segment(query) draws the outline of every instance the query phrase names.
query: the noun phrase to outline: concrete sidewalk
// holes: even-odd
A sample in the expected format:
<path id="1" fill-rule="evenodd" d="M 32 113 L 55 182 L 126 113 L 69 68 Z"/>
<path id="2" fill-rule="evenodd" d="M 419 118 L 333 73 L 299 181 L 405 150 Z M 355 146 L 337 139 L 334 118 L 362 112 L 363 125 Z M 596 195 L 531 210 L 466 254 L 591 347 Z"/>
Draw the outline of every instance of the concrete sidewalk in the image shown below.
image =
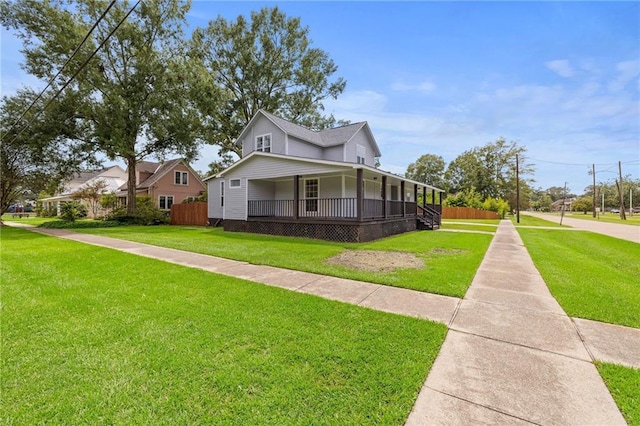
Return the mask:
<path id="1" fill-rule="evenodd" d="M 578 219 L 565 215 L 562 221 L 563 225 L 567 225 L 579 229 L 611 236 L 616 238 L 628 240 L 633 242 L 640 243 L 640 227 L 633 225 L 604 222 L 584 219 Z M 528 212 L 522 212 L 523 215 L 528 215 L 557 223 L 560 223 L 560 216 L 548 213 Z"/>
<path id="2" fill-rule="evenodd" d="M 327 298 L 393 313 L 428 319 L 447 324 L 450 331 L 410 415 L 407 425 L 440 424 L 531 424 L 626 424 L 591 361 L 598 360 L 640 367 L 640 329 L 624 327 L 568 317 L 550 294 L 510 221 L 502 221 L 464 300 L 405 289 L 259 265 L 105 237 L 62 230 L 28 228 L 40 233 L 117 250 Z"/>
<path id="3" fill-rule="evenodd" d="M 594 365 L 575 324 L 564 312 L 550 293 L 533 263 L 512 223 L 505 220 L 501 224 L 475 277 L 452 322 L 448 335 L 407 421 L 407 425 L 513 424 L 622 425 L 626 423 Z"/>

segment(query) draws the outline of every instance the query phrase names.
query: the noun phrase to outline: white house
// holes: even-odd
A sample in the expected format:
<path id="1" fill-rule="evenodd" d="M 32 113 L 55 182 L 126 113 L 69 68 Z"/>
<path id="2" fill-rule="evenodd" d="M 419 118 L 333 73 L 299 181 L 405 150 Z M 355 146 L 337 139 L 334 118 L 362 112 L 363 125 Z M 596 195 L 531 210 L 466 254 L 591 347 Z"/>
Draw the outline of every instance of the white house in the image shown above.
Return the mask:
<path id="1" fill-rule="evenodd" d="M 419 194 L 426 200 L 426 192 L 431 191 L 433 200 L 444 191 L 432 186 L 377 169 L 376 162 L 381 153 L 367 121 L 319 131 L 312 131 L 261 110 L 251 120 L 236 140 L 236 144 L 242 145 L 242 158 L 224 171 L 205 179 L 208 186 L 208 212 L 210 224 L 222 224 L 225 230 L 308 237 L 339 241 L 368 241 L 386 236 L 418 229 L 434 229 L 440 225 L 440 205 L 418 205 Z"/>
<path id="2" fill-rule="evenodd" d="M 72 201 L 75 193 L 82 189 L 101 181 L 104 186 L 102 193 L 108 193 L 115 192 L 118 188 L 126 182 L 127 176 L 126 172 L 119 165 L 111 166 L 99 171 L 87 172 L 81 172 L 74 175 L 70 180 L 65 183 L 64 187 L 59 193 L 52 197 L 46 198 L 40 200 L 45 208 L 55 207 L 58 215 L 60 212 L 60 205 L 65 202 Z M 89 208 L 88 215 L 92 217 L 92 213 Z"/>

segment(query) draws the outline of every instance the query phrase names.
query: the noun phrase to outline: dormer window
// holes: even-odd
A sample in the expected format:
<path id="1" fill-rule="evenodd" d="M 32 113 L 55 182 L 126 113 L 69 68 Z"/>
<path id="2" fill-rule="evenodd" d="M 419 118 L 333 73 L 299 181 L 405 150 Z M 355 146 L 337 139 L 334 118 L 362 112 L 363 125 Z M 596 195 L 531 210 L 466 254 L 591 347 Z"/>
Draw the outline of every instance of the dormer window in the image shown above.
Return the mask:
<path id="1" fill-rule="evenodd" d="M 256 137 L 256 151 L 263 152 L 271 152 L 271 134 L 263 134 L 265 135 L 260 135 Z"/>
<path id="2" fill-rule="evenodd" d="M 366 153 L 366 149 L 365 146 L 359 145 L 357 145 L 356 154 L 356 159 L 358 164 L 365 164 Z"/>

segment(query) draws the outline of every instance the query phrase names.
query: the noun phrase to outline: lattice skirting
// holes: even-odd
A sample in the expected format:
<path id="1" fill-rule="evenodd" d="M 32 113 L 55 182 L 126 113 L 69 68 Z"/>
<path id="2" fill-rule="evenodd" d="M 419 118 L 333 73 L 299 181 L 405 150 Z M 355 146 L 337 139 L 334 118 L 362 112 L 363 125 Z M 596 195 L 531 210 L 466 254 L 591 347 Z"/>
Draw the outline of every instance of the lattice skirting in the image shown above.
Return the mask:
<path id="1" fill-rule="evenodd" d="M 224 231 L 237 232 L 243 232 L 309 238 L 341 242 L 366 242 L 397 234 L 417 230 L 416 218 L 404 218 L 385 221 L 375 221 L 359 223 L 349 223 L 305 222 L 269 221 L 251 221 L 223 220 Z"/>

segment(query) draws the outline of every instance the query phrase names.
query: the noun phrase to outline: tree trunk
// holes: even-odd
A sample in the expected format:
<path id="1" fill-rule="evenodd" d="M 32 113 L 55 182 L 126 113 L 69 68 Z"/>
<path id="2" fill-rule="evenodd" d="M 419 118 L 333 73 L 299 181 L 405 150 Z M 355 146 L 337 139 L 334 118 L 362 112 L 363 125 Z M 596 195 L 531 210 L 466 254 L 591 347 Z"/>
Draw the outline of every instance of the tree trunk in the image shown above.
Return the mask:
<path id="1" fill-rule="evenodd" d="M 136 166 L 137 162 L 135 156 L 126 157 L 126 161 L 128 173 L 127 194 L 127 215 L 133 215 L 136 209 Z"/>

